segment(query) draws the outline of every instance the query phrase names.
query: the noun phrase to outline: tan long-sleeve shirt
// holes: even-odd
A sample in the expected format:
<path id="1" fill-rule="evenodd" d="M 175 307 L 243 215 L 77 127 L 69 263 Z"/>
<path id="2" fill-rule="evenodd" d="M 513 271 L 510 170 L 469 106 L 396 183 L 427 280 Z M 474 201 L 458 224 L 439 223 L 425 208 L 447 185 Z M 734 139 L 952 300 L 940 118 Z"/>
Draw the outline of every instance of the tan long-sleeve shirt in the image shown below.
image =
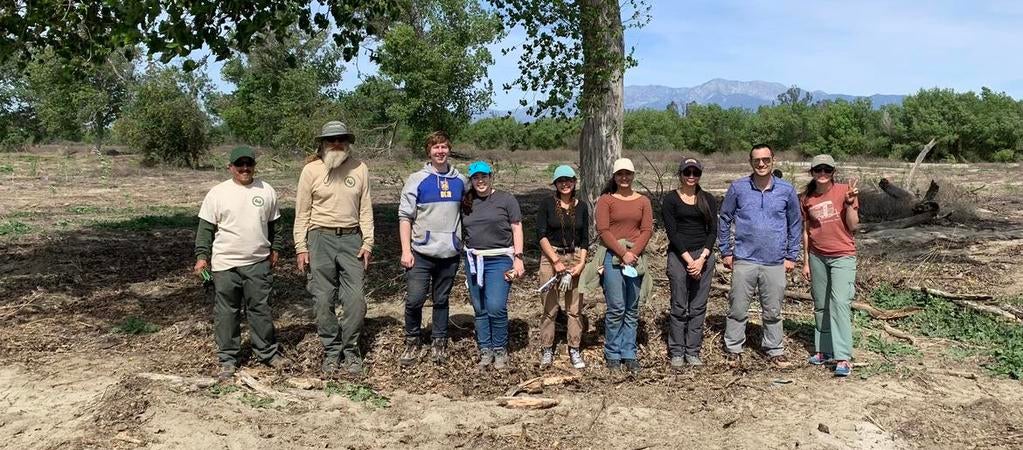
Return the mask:
<path id="1" fill-rule="evenodd" d="M 365 163 L 350 157 L 343 164 L 329 172 L 323 161 L 317 159 L 305 165 L 299 179 L 295 207 L 294 237 L 296 253 L 307 252 L 306 236 L 308 231 L 317 228 L 353 228 L 357 226 L 361 229 L 363 240 L 362 248 L 371 252 L 374 241 L 374 226 L 368 169 Z"/>

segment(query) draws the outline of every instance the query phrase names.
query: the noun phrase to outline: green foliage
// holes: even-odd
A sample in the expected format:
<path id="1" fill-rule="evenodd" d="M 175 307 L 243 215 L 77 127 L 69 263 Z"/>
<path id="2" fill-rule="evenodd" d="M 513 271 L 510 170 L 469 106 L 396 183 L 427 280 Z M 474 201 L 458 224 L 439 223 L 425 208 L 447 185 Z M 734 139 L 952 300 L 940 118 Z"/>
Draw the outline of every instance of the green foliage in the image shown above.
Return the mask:
<path id="1" fill-rule="evenodd" d="M 143 154 L 145 163 L 164 163 L 182 166 L 197 167 L 201 158 L 206 154 L 210 145 L 210 119 L 200 106 L 199 97 L 208 89 L 207 80 L 194 74 L 185 73 L 173 67 L 153 67 L 146 75 L 133 97 L 126 107 L 122 116 L 115 124 L 114 131 L 121 141 Z"/>
<path id="2" fill-rule="evenodd" d="M 250 393 L 243 393 L 239 400 L 244 404 L 250 407 L 258 409 L 266 409 L 271 407 L 274 402 L 273 398 Z"/>
<path id="3" fill-rule="evenodd" d="M 212 110 L 223 119 L 227 131 L 237 140 L 289 152 L 304 152 L 313 148 L 315 138 L 324 122 L 341 118 L 341 109 L 336 101 L 344 68 L 339 65 L 341 54 L 337 47 L 327 42 L 325 35 L 306 35 L 293 28 L 294 34 L 283 39 L 269 38 L 262 44 L 253 48 L 247 56 L 236 56 L 226 62 L 222 70 L 223 78 L 237 87 L 232 93 L 212 95 L 210 103 Z"/>
<path id="4" fill-rule="evenodd" d="M 881 355 L 887 358 L 893 358 L 911 356 L 916 356 L 920 355 L 920 351 L 910 345 L 900 342 L 892 340 L 887 340 L 875 334 L 870 334 L 867 338 L 862 340 L 862 348 Z"/>
<path id="5" fill-rule="evenodd" d="M 0 223 L 0 236 L 5 236 L 9 235 L 14 236 L 26 234 L 31 231 L 31 226 L 16 220 L 6 220 L 1 222 Z"/>
<path id="6" fill-rule="evenodd" d="M 132 316 L 128 318 L 114 327 L 113 332 L 117 333 L 135 335 L 150 334 L 159 331 L 159 327 L 154 324 L 148 322 L 141 318 Z"/>
<path id="7" fill-rule="evenodd" d="M 10 164 L 3 164 L 1 165 L 0 166 L 0 174 L 13 174 L 14 172 L 14 166 Z"/>
<path id="8" fill-rule="evenodd" d="M 228 384 L 217 384 L 208 388 L 206 392 L 210 397 L 217 398 L 237 392 L 239 389 L 236 385 Z"/>
<path id="9" fill-rule="evenodd" d="M 375 391 L 367 385 L 351 383 L 339 383 L 331 381 L 325 384 L 324 391 L 328 396 L 337 395 L 342 395 L 355 402 L 364 403 L 377 408 L 386 408 L 390 406 L 389 399 Z"/>
<path id="10" fill-rule="evenodd" d="M 188 229 L 195 228 L 198 224 L 198 218 L 193 215 L 195 214 L 181 213 L 170 215 L 147 215 L 136 217 L 121 221 L 107 221 L 95 223 L 94 227 L 99 229 L 128 231 L 139 232 L 150 231 L 155 229 L 182 228 Z"/>
<path id="11" fill-rule="evenodd" d="M 25 145 L 42 137 L 44 133 L 31 100 L 28 88 L 28 80 L 12 61 L 0 62 L 0 151 L 10 151 L 19 150 Z"/>

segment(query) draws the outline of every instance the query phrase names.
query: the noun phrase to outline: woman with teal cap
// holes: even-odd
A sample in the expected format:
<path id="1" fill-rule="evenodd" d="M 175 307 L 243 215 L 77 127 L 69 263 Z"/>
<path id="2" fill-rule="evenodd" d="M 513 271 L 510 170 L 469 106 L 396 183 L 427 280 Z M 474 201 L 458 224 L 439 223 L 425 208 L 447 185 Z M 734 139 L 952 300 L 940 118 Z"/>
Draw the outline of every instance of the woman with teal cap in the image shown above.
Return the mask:
<path id="1" fill-rule="evenodd" d="M 508 334 L 508 320 L 507 303 L 511 281 L 524 275 L 522 217 L 518 203 L 513 194 L 493 189 L 492 169 L 486 162 L 476 161 L 469 165 L 468 172 L 471 188 L 462 199 L 462 219 L 466 265 L 466 276 L 469 293 L 475 312 L 475 327 L 480 353 L 479 368 L 491 366 L 499 370 L 508 369 L 509 359 L 507 350 Z"/>
<path id="2" fill-rule="evenodd" d="M 570 166 L 560 165 L 554 172 L 552 181 L 555 191 L 553 198 L 542 203 L 538 211 L 536 222 L 539 244 L 544 257 L 540 261 L 539 275 L 542 282 L 552 280 L 545 287 L 540 338 L 542 350 L 541 367 L 549 367 L 554 361 L 555 319 L 563 298 L 567 317 L 567 330 L 568 352 L 573 368 L 583 369 L 586 365 L 579 347 L 583 330 L 581 316 L 582 294 L 578 291 L 579 277 L 585 265 L 588 244 L 589 212 L 585 202 L 580 202 L 576 197 L 577 175 Z"/>

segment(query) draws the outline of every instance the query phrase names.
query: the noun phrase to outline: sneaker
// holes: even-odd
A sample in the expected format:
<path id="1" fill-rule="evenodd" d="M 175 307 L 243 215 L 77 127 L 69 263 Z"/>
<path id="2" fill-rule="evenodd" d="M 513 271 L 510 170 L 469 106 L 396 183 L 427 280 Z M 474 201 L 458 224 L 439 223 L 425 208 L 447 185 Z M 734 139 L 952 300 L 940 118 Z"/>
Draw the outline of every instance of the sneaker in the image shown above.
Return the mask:
<path id="1" fill-rule="evenodd" d="M 278 370 L 283 369 L 292 365 L 292 361 L 289 359 L 279 354 L 275 354 L 266 364 L 271 367 Z"/>
<path id="2" fill-rule="evenodd" d="M 852 370 L 851 364 L 847 361 L 839 361 L 835 368 L 834 375 L 837 377 L 847 377 L 851 374 Z"/>
<path id="3" fill-rule="evenodd" d="M 552 365 L 554 356 L 554 352 L 552 347 L 546 347 L 542 349 L 542 353 L 540 363 L 540 367 L 544 368 L 548 367 Z"/>
<path id="4" fill-rule="evenodd" d="M 569 354 L 571 363 L 574 368 L 578 369 L 582 369 L 586 367 L 586 364 L 583 358 L 581 351 L 577 348 L 569 348 Z"/>
<path id="5" fill-rule="evenodd" d="M 436 364 L 441 365 L 445 364 L 447 360 L 447 340 L 444 338 L 435 338 L 431 347 L 431 361 Z"/>
<path id="6" fill-rule="evenodd" d="M 831 356 L 826 354 L 818 352 L 816 353 L 807 360 L 809 364 L 814 365 L 822 365 L 833 358 Z"/>
<path id="7" fill-rule="evenodd" d="M 606 368 L 610 371 L 615 371 L 620 370 L 622 366 L 621 361 L 622 360 L 606 360 Z"/>
<path id="8" fill-rule="evenodd" d="M 405 341 L 405 348 L 399 358 L 399 363 L 401 367 L 409 367 L 415 364 L 422 355 L 422 346 L 419 337 L 408 337 Z"/>
<path id="9" fill-rule="evenodd" d="M 508 368 L 509 360 L 509 356 L 506 350 L 502 348 L 493 351 L 493 367 L 498 370 L 504 370 Z"/>
<path id="10" fill-rule="evenodd" d="M 641 366 L 637 359 L 622 359 L 622 364 L 627 371 L 634 374 L 640 372 Z"/>
<path id="11" fill-rule="evenodd" d="M 703 366 L 704 364 L 700 357 L 696 355 L 685 355 L 684 359 L 686 364 L 695 367 L 699 366 Z"/>
<path id="12" fill-rule="evenodd" d="M 237 369 L 235 365 L 230 363 L 226 363 L 221 365 L 220 371 L 217 373 L 217 377 L 218 381 L 227 381 L 233 377 Z"/>
<path id="13" fill-rule="evenodd" d="M 685 358 L 682 356 L 673 356 L 670 360 L 670 364 L 673 369 L 681 369 L 685 367 Z"/>
<path id="14" fill-rule="evenodd" d="M 791 367 L 792 363 L 788 360 L 786 356 L 782 355 L 778 355 L 769 357 L 769 361 L 775 368 L 782 369 L 786 369 Z"/>
<path id="15" fill-rule="evenodd" d="M 329 376 L 334 374 L 338 371 L 339 367 L 339 362 L 337 357 L 325 356 L 324 360 L 321 366 L 321 370 L 324 374 Z"/>
<path id="16" fill-rule="evenodd" d="M 479 368 L 486 368 L 494 363 L 494 352 L 490 349 L 480 349 L 480 360 L 477 364 Z"/>
<path id="17" fill-rule="evenodd" d="M 726 362 L 729 367 L 735 369 L 741 368 L 742 364 L 742 355 L 739 353 L 734 353 L 726 352 Z"/>

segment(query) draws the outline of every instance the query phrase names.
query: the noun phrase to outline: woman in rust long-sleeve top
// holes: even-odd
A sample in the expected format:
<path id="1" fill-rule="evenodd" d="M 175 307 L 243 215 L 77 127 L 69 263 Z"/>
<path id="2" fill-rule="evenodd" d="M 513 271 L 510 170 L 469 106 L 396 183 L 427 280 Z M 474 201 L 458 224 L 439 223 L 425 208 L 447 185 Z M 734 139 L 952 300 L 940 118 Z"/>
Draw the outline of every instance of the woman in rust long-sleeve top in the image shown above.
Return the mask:
<path id="1" fill-rule="evenodd" d="M 602 285 L 607 306 L 605 320 L 605 358 L 608 369 L 615 370 L 624 366 L 628 371 L 636 372 L 641 368 L 637 358 L 638 302 L 643 275 L 637 274 L 636 268 L 652 233 L 652 205 L 648 198 L 633 191 L 632 186 L 635 170 L 630 159 L 620 158 L 613 165 L 613 175 L 597 201 L 595 214 L 598 232 L 602 245 L 608 249 L 603 262 Z"/>

